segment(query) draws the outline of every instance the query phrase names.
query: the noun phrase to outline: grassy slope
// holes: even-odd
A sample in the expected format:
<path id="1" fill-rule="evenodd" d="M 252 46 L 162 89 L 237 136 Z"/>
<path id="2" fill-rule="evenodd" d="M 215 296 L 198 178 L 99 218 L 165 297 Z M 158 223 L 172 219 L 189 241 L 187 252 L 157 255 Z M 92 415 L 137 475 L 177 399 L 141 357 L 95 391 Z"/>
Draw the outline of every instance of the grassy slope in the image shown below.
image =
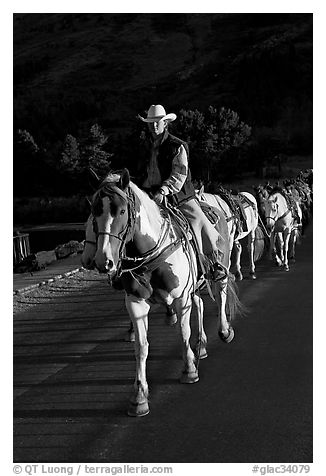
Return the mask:
<path id="1" fill-rule="evenodd" d="M 53 141 L 58 134 L 76 131 L 97 120 L 105 127 L 119 129 L 132 124 L 136 115 L 153 103 L 163 102 L 169 110 L 177 111 L 181 108 L 193 108 L 204 109 L 211 104 L 235 107 L 246 121 L 256 120 L 260 105 L 254 102 L 268 100 L 268 77 L 274 87 L 279 79 L 284 84 L 283 78 L 273 78 L 273 72 L 268 70 L 242 74 L 243 57 L 252 58 L 254 65 L 263 50 L 275 49 L 281 52 L 290 43 L 295 44 L 297 55 L 301 56 L 308 69 L 311 52 L 311 16 L 303 15 L 268 16 L 217 14 L 190 14 L 186 15 L 140 14 L 121 15 L 117 14 L 70 14 L 16 14 L 14 24 L 15 114 L 16 124 Z M 288 94 L 286 89 L 281 95 Z"/>

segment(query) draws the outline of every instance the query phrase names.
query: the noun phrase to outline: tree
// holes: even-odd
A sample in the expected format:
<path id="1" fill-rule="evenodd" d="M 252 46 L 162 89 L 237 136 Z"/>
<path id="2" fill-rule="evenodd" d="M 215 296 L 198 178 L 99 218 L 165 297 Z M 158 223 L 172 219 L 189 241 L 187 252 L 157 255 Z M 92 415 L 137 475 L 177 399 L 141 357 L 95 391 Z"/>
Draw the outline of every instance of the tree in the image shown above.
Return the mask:
<path id="1" fill-rule="evenodd" d="M 211 136 L 213 143 L 213 149 L 218 153 L 223 152 L 231 147 L 239 147 L 245 143 L 249 138 L 251 134 L 251 127 L 241 121 L 238 114 L 230 109 L 227 109 L 223 107 L 218 110 L 211 106 L 208 108 L 207 121 L 211 128 Z"/>
<path id="2" fill-rule="evenodd" d="M 80 171 L 81 164 L 80 163 L 80 156 L 79 145 L 77 140 L 73 135 L 68 134 L 65 139 L 64 145 L 64 149 L 61 155 L 61 159 L 60 164 L 64 169 L 65 171 L 70 172 L 76 172 Z"/>
<path id="3" fill-rule="evenodd" d="M 36 154 L 39 150 L 39 148 L 34 139 L 32 135 L 26 130 L 18 129 L 17 134 L 17 141 L 18 149 L 20 149 L 20 152 L 25 154 L 32 155 Z"/>
<path id="4" fill-rule="evenodd" d="M 212 106 L 210 106 L 205 114 L 197 110 L 181 110 L 179 113 L 179 119 L 178 123 L 174 128 L 177 134 L 187 142 L 190 148 L 190 155 L 192 163 L 191 167 L 194 175 L 198 178 L 204 178 L 208 181 L 214 178 L 214 174 L 221 176 L 220 170 L 218 168 L 222 156 L 228 151 L 231 162 L 237 157 L 239 157 L 239 149 L 247 142 L 251 134 L 251 127 L 241 121 L 238 114 L 230 109 L 222 108 L 218 109 Z M 231 154 L 230 148 L 234 149 Z"/>
<path id="5" fill-rule="evenodd" d="M 105 150 L 108 142 L 108 137 L 103 130 L 98 124 L 94 124 L 90 129 L 89 135 L 85 141 L 83 145 L 81 160 L 81 165 L 83 169 L 87 169 L 91 168 L 100 176 L 107 174 L 110 167 L 111 160 L 109 160 L 113 154 Z"/>

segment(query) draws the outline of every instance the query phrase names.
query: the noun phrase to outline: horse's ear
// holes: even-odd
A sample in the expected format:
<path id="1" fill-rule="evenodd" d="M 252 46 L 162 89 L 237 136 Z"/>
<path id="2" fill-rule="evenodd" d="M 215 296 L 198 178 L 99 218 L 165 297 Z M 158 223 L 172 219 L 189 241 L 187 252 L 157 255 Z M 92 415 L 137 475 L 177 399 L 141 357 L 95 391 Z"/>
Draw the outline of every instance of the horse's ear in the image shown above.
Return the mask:
<path id="1" fill-rule="evenodd" d="M 97 174 L 90 166 L 88 169 L 88 176 L 91 187 L 95 190 L 97 190 L 97 189 L 102 181 L 102 180 Z"/>
<path id="2" fill-rule="evenodd" d="M 202 195 L 204 192 L 204 185 L 202 185 L 199 190 L 199 195 Z"/>
<path id="3" fill-rule="evenodd" d="M 125 190 L 128 186 L 130 182 L 130 175 L 128 169 L 124 168 L 121 173 L 119 183 L 119 187 L 123 190 Z"/>

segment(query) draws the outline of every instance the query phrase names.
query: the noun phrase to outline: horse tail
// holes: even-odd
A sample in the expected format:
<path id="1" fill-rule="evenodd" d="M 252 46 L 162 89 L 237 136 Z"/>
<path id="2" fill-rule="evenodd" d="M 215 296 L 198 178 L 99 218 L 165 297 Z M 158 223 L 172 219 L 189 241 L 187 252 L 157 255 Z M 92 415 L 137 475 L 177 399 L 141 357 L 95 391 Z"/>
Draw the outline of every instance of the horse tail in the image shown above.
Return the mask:
<path id="1" fill-rule="evenodd" d="M 254 250 L 254 262 L 258 261 L 263 256 L 265 249 L 267 246 L 269 242 L 267 243 L 266 236 L 263 231 L 262 226 L 258 225 L 255 231 Z"/>
<path id="2" fill-rule="evenodd" d="M 238 296 L 238 287 L 236 283 L 234 275 L 231 273 L 229 273 L 226 292 L 227 292 L 226 307 L 226 311 L 229 317 L 229 322 L 231 322 L 233 318 L 237 315 L 241 317 L 247 314 L 247 309 L 245 305 L 241 302 Z"/>

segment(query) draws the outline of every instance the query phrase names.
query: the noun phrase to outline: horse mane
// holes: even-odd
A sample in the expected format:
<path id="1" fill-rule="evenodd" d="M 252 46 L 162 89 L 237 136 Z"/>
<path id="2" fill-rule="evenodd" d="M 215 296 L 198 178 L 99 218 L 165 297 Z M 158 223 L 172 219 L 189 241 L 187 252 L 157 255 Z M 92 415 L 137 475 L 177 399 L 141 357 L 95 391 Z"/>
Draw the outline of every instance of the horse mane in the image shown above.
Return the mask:
<path id="1" fill-rule="evenodd" d="M 272 195 L 276 193 L 280 193 L 280 194 L 284 195 L 284 187 L 283 187 L 279 185 L 274 185 L 272 189 L 269 192 L 270 195 Z"/>
<path id="2" fill-rule="evenodd" d="M 120 188 L 119 184 L 121 177 L 121 171 L 115 171 L 109 173 L 102 181 L 97 191 L 93 197 L 93 203 L 92 210 L 96 217 L 103 213 L 103 204 L 101 199 L 105 196 L 111 196 L 115 193 L 119 194 L 123 198 L 128 202 L 128 193 Z M 134 183 L 130 180 L 129 184 L 130 188 L 138 199 L 141 205 L 146 208 L 148 215 L 151 219 L 157 217 L 160 223 L 163 218 L 160 209 L 156 203 L 146 192 L 142 190 Z"/>
<path id="3" fill-rule="evenodd" d="M 140 204 L 144 206 L 145 207 L 147 212 L 151 219 L 155 217 L 157 217 L 161 223 L 161 221 L 164 218 L 162 214 L 160 209 L 154 200 L 150 198 L 150 196 L 144 191 L 139 188 L 136 184 L 131 181 L 129 185 L 130 185 L 131 190 L 132 190 L 139 200 Z"/>

